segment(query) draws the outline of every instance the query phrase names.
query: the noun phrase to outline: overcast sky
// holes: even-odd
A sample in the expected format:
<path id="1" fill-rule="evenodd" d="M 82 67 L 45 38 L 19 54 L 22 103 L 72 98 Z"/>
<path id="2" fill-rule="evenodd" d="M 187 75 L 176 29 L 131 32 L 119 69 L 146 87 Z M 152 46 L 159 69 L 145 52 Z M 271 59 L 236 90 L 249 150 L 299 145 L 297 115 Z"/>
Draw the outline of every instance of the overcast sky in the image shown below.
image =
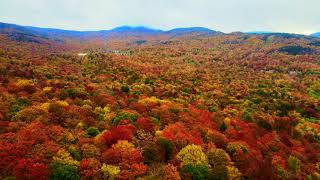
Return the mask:
<path id="1" fill-rule="evenodd" d="M 242 31 L 271 31 L 301 33 L 307 34 L 320 31 L 320 0 L 0 0 L 0 21 L 2 22 L 45 27 L 50 27 L 79 30 L 94 30 L 109 29 L 117 26 L 128 25 L 141 25 L 155 28 L 166 29 L 181 27 L 201 26 L 225 32 Z"/>

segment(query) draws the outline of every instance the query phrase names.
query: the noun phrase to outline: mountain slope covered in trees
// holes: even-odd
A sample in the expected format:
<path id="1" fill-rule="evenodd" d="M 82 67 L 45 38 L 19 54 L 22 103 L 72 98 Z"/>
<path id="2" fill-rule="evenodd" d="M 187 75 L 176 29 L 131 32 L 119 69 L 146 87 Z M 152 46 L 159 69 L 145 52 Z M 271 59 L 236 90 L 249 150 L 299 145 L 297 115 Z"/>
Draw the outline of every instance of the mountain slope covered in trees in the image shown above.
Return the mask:
<path id="1" fill-rule="evenodd" d="M 41 29 L 1 24 L 0 30 L 0 179 L 166 179 L 170 180 L 195 179 L 320 179 L 320 39 L 313 37 L 280 33 L 262 34 L 251 34 L 237 33 L 225 34 L 201 28 L 187 29 L 178 29 L 166 32 L 144 28 L 123 27 L 106 32 L 78 32 L 59 30 Z M 88 53 L 84 56 L 79 56 L 78 52 Z"/>

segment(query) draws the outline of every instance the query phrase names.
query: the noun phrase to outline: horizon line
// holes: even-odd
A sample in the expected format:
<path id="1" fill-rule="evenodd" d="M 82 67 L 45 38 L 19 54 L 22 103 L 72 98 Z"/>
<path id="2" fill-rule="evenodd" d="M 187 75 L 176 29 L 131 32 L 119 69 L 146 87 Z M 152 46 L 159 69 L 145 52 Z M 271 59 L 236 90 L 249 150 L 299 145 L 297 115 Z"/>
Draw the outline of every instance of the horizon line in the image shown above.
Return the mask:
<path id="1" fill-rule="evenodd" d="M 0 24 L 16 25 L 17 26 L 35 28 L 45 29 L 60 30 L 68 31 L 83 32 L 91 32 L 106 31 L 110 31 L 115 29 L 118 28 L 126 27 L 131 28 L 144 28 L 152 30 L 167 32 L 172 30 L 179 29 L 198 28 L 202 28 L 207 29 L 212 31 L 221 32 L 227 34 L 235 33 L 240 32 L 246 34 L 264 34 L 281 33 L 292 34 L 303 35 L 312 36 L 312 35 L 320 32 L 320 31 L 310 33 L 292 32 L 287 32 L 263 30 L 258 30 L 238 31 L 234 31 L 227 33 L 216 29 L 212 29 L 208 27 L 202 26 L 184 26 L 176 27 L 169 29 L 165 29 L 152 27 L 147 25 L 121 25 L 117 26 L 107 29 L 98 29 L 84 30 L 70 29 L 66 28 L 66 29 L 58 27 L 41 26 L 33 25 L 29 25 L 21 24 L 11 23 L 0 21 Z"/>

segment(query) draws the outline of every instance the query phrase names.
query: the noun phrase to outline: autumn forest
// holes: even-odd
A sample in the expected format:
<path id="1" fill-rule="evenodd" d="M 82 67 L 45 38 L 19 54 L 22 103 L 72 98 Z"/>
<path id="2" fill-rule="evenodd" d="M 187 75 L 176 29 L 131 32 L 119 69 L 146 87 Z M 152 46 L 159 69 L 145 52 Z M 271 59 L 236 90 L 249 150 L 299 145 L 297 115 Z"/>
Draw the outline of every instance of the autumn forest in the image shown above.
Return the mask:
<path id="1" fill-rule="evenodd" d="M 109 32 L 79 32 L 26 27 L 1 23 L 0 28 L 0 179 L 11 180 L 18 179 L 34 180 L 49 179 L 57 180 L 100 179 L 114 180 L 118 179 L 157 180 L 192 180 L 285 179 L 299 179 L 316 180 L 320 178 L 320 39 L 315 37 L 282 33 L 250 34 L 237 32 L 228 34 L 203 28 L 177 29 L 171 31 L 161 32 L 142 27 L 138 28 L 122 27 Z"/>

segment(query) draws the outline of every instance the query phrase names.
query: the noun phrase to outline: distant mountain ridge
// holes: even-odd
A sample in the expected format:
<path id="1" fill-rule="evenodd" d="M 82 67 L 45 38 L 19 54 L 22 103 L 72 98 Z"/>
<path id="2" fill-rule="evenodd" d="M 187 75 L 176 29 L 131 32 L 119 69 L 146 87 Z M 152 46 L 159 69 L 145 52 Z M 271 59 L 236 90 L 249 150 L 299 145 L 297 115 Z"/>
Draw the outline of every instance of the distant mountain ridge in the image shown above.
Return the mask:
<path id="1" fill-rule="evenodd" d="M 18 32 L 32 36 L 38 36 L 46 38 L 56 38 L 60 37 L 69 38 L 80 38 L 99 37 L 115 36 L 119 35 L 120 36 L 124 34 L 131 35 L 143 35 L 150 36 L 157 35 L 180 36 L 191 34 L 208 35 L 222 34 L 222 32 L 215 31 L 207 28 L 201 27 L 179 28 L 174 29 L 166 31 L 158 29 L 154 29 L 142 26 L 122 26 L 114 28 L 109 30 L 87 31 L 82 31 L 68 30 L 52 28 L 44 28 L 29 26 L 22 26 L 14 24 L 2 23 L 0 21 L 0 34 L 5 34 L 9 35 L 13 33 Z"/>
<path id="2" fill-rule="evenodd" d="M 315 33 L 311 34 L 311 36 L 318 37 L 320 37 L 320 32 Z"/>
<path id="3" fill-rule="evenodd" d="M 251 31 L 249 32 L 243 32 L 246 34 L 273 34 L 278 33 L 280 32 L 266 31 Z"/>
<path id="4" fill-rule="evenodd" d="M 164 32 L 163 30 L 150 28 L 143 26 L 120 26 L 115 28 L 114 28 L 110 30 L 108 30 L 106 31 L 113 32 L 138 32 L 155 33 L 159 33 Z"/>
<path id="5" fill-rule="evenodd" d="M 43 38 L 57 38 L 61 37 L 66 38 L 81 38 L 102 37 L 106 37 L 110 35 L 115 36 L 123 34 L 132 35 L 145 35 L 149 36 L 160 35 L 165 35 L 174 37 L 187 35 L 192 34 L 205 35 L 220 35 L 225 33 L 218 31 L 203 27 L 188 27 L 176 28 L 169 30 L 164 30 L 151 28 L 143 26 L 122 26 L 116 27 L 112 29 L 106 30 L 85 31 L 69 30 L 62 29 L 56 28 L 46 28 L 30 26 L 25 26 L 14 24 L 0 22 L 0 34 L 6 34 L 8 35 L 13 32 L 20 34 L 20 35 L 39 36 Z M 253 31 L 249 32 L 242 32 L 245 34 L 254 34 L 259 35 L 259 34 L 263 35 L 270 34 L 292 34 L 290 33 L 281 32 L 263 31 Z M 309 35 L 315 37 L 320 37 L 320 32 L 316 32 L 316 33 Z"/>
<path id="6" fill-rule="evenodd" d="M 244 34 L 253 35 L 272 35 L 270 34 L 275 35 L 283 35 L 287 34 L 287 35 L 291 34 L 289 35 L 302 36 L 307 36 L 316 37 L 320 37 L 320 32 L 317 32 L 309 35 L 303 34 L 291 33 L 281 32 L 265 31 L 250 31 L 248 32 L 244 32 Z"/>
<path id="7" fill-rule="evenodd" d="M 309 45 L 318 47 L 320 42 L 318 37 L 320 37 L 320 33 L 316 33 L 310 36 L 297 34 L 268 32 L 267 31 L 247 32 L 236 32 L 227 34 L 203 27 L 197 27 L 177 28 L 169 30 L 154 29 L 152 28 L 141 26 L 121 26 L 108 30 L 86 31 L 80 31 L 49 28 L 44 28 L 29 26 L 23 26 L 14 24 L 2 23 L 0 21 L 0 45 L 5 46 L 11 43 L 23 43 L 23 47 L 36 47 L 39 49 L 45 49 L 49 52 L 56 50 L 62 51 L 69 50 L 80 51 L 94 50 L 98 49 L 102 51 L 116 50 L 124 47 L 126 48 L 149 45 L 162 44 L 167 44 L 181 40 L 204 38 L 215 36 L 238 36 L 239 40 L 230 41 L 226 40 L 225 43 L 234 44 L 244 43 L 249 37 L 258 38 L 266 42 L 284 42 L 289 39 L 305 39 Z M 292 49 L 299 47 L 288 47 Z"/>

